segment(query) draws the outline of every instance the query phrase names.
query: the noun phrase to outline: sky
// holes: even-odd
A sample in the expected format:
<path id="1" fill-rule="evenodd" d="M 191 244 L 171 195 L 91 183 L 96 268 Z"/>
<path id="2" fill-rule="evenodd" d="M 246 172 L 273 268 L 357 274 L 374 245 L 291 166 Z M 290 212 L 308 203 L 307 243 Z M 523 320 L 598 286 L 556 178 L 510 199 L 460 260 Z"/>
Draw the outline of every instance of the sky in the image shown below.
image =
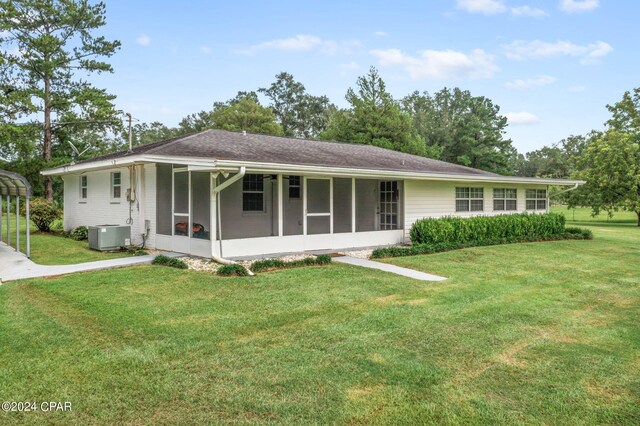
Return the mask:
<path id="1" fill-rule="evenodd" d="M 624 92 L 638 86 L 640 58 L 638 54 L 640 2 L 604 0 L 535 0 L 309 1 L 226 1 L 106 0 L 107 24 L 97 32 L 122 42 L 122 47 L 110 60 L 115 73 L 91 77 L 92 82 L 117 96 L 116 105 L 143 122 L 159 121 L 173 127 L 187 114 L 211 109 L 213 102 L 230 99 L 240 90 L 253 90 L 270 85 L 280 71 L 288 71 L 314 95 L 326 95 L 340 107 L 348 107 L 344 94 L 372 66 L 376 67 L 396 100 L 414 91 L 433 93 L 445 87 L 458 87 L 491 99 L 508 119 L 507 135 L 521 153 L 555 143 L 571 134 L 586 134 L 593 129 L 602 129 L 609 116 L 606 106 L 620 100 Z"/>

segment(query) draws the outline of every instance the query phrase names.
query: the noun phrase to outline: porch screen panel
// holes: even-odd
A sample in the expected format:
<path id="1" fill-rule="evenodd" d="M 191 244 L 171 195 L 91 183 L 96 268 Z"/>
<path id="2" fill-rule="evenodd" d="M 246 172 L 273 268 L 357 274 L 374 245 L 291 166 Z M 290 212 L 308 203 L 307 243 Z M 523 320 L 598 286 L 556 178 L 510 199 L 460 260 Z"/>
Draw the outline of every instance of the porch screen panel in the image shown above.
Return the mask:
<path id="1" fill-rule="evenodd" d="M 192 203 L 192 218 L 191 237 L 201 239 L 210 239 L 210 172 L 191 172 L 191 179 Z"/>
<path id="2" fill-rule="evenodd" d="M 303 235 L 303 206 L 302 193 L 304 181 L 301 176 L 286 176 L 283 180 L 283 235 Z M 291 190 L 291 185 L 293 183 L 294 190 Z"/>
<path id="3" fill-rule="evenodd" d="M 156 167 L 156 233 L 162 235 L 171 235 L 172 220 L 172 215 L 171 211 L 172 207 L 172 189 L 172 166 L 169 164 L 158 164 Z"/>
<path id="4" fill-rule="evenodd" d="M 344 233 L 351 232 L 351 222 L 352 214 L 351 210 L 352 198 L 352 190 L 351 192 L 352 180 L 349 178 L 334 178 L 333 182 L 334 186 L 333 191 L 333 218 L 334 222 L 333 229 L 334 233 Z"/>
<path id="5" fill-rule="evenodd" d="M 315 213 L 330 213 L 330 179 L 313 179 L 311 178 L 307 180 L 308 189 L 307 198 L 307 212 L 312 214 Z"/>
<path id="6" fill-rule="evenodd" d="M 173 216 L 174 236 L 180 236 L 189 237 L 189 172 L 183 171 L 185 172 L 174 172 L 173 182 L 174 181 L 173 189 L 174 197 L 174 214 Z"/>
<path id="7" fill-rule="evenodd" d="M 377 180 L 360 179 L 356 179 L 356 231 L 359 232 L 373 231 L 377 229 Z"/>
<path id="8" fill-rule="evenodd" d="M 307 234 L 311 235 L 318 234 L 328 234 L 330 231 L 330 216 L 307 216 Z"/>

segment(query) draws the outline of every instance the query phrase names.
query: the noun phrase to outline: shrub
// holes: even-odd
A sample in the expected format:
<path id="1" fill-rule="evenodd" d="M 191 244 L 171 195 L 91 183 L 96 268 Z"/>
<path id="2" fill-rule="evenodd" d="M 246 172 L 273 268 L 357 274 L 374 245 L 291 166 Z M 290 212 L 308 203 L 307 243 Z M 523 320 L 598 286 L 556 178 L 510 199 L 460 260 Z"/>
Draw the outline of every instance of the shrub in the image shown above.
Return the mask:
<path id="1" fill-rule="evenodd" d="M 272 270 L 292 268 L 305 266 L 324 265 L 331 263 L 332 259 L 329 255 L 319 255 L 315 257 L 307 257 L 302 259 L 285 262 L 280 259 L 265 259 L 254 261 L 251 265 L 250 269 L 254 272 L 263 272 Z"/>
<path id="2" fill-rule="evenodd" d="M 32 198 L 30 201 L 30 219 L 35 224 L 39 231 L 44 232 L 50 232 L 53 222 L 62 218 L 62 210 L 55 202 L 47 200 L 43 198 Z M 23 203 L 20 210 L 22 215 L 26 215 L 26 208 Z"/>
<path id="3" fill-rule="evenodd" d="M 126 247 L 122 249 L 127 252 L 127 254 L 134 256 L 141 256 L 146 255 L 149 253 L 140 247 L 136 246 L 128 246 L 130 247 Z"/>
<path id="4" fill-rule="evenodd" d="M 469 218 L 446 217 L 442 218 L 427 218 L 416 221 L 410 231 L 410 237 L 413 244 L 463 243 L 473 241 L 486 241 L 502 239 L 547 237 L 564 234 L 565 219 L 563 215 L 553 213 L 539 214 L 524 214 L 511 214 L 495 216 L 481 216 Z"/>
<path id="5" fill-rule="evenodd" d="M 83 241 L 88 239 L 88 228 L 85 226 L 80 226 L 75 228 L 69 232 L 68 236 L 72 239 L 78 241 Z"/>
<path id="6" fill-rule="evenodd" d="M 217 271 L 217 275 L 228 276 L 248 276 L 249 274 L 247 270 L 243 265 L 239 264 L 227 264 L 219 267 Z"/>
<path id="7" fill-rule="evenodd" d="M 575 227 L 566 227 L 565 230 L 565 238 L 570 239 L 576 239 L 593 240 L 593 235 L 592 230 Z"/>
<path id="8" fill-rule="evenodd" d="M 188 265 L 183 261 L 179 259 L 170 257 L 163 255 L 157 255 L 152 262 L 152 264 L 157 265 L 162 265 L 176 268 L 181 269 L 187 269 Z"/>
<path id="9" fill-rule="evenodd" d="M 331 256 L 326 254 L 321 254 L 323 255 L 318 255 L 316 258 L 316 264 L 321 265 L 331 264 L 332 260 Z"/>

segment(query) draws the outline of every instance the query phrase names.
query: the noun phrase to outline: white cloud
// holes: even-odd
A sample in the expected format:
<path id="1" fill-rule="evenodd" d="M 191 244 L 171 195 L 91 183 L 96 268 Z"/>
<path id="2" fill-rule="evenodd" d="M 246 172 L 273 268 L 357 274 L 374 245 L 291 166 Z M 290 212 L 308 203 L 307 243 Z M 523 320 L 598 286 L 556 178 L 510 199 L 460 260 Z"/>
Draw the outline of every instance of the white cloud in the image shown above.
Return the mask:
<path id="1" fill-rule="evenodd" d="M 353 61 L 350 62 L 341 64 L 339 65 L 340 69 L 345 70 L 354 70 L 359 68 L 359 64 L 357 62 Z"/>
<path id="2" fill-rule="evenodd" d="M 383 31 L 378 31 L 374 32 L 374 35 L 378 37 L 384 37 L 388 36 L 388 33 Z"/>
<path id="3" fill-rule="evenodd" d="M 540 17 L 547 16 L 547 12 L 541 9 L 525 5 L 523 6 L 513 7 L 510 9 L 513 16 L 518 16 L 518 17 L 522 16 L 531 17 Z"/>
<path id="4" fill-rule="evenodd" d="M 491 78 L 498 69 L 494 62 L 493 56 L 480 49 L 473 50 L 470 54 L 452 50 L 425 50 L 416 57 L 408 55 L 397 49 L 388 49 L 386 50 L 371 50 L 371 54 L 378 58 L 380 65 L 385 66 L 399 66 L 405 69 L 413 80 L 426 79 L 474 78 Z"/>
<path id="5" fill-rule="evenodd" d="M 523 79 L 519 79 L 506 83 L 505 85 L 507 88 L 520 90 L 533 88 L 534 87 L 540 87 L 548 85 L 554 83 L 556 80 L 556 78 L 551 76 L 545 75 L 539 75 L 532 78 Z"/>
<path id="6" fill-rule="evenodd" d="M 613 49 L 609 44 L 601 41 L 585 45 L 580 45 L 567 41 L 558 41 L 554 43 L 545 42 L 538 40 L 529 41 L 521 40 L 517 40 L 509 44 L 502 46 L 507 57 L 515 60 L 538 59 L 543 58 L 563 56 L 577 57 L 581 58 L 581 63 L 586 64 L 595 62 L 600 58 L 605 56 L 610 53 Z"/>
<path id="7" fill-rule="evenodd" d="M 150 37 L 144 34 L 143 34 L 136 38 L 136 43 L 142 46 L 147 46 L 149 45 L 151 41 Z"/>
<path id="8" fill-rule="evenodd" d="M 560 0 L 560 9 L 568 13 L 577 13 L 589 11 L 599 7 L 599 0 Z"/>
<path id="9" fill-rule="evenodd" d="M 573 86 L 569 88 L 569 91 L 574 93 L 578 93 L 583 92 L 587 89 L 586 88 L 585 86 Z"/>
<path id="10" fill-rule="evenodd" d="M 501 0 L 457 0 L 457 8 L 465 11 L 471 13 L 480 13 L 486 15 L 491 15 L 500 13 L 504 12 L 508 9 Z"/>
<path id="11" fill-rule="evenodd" d="M 278 51 L 299 52 L 317 50 L 325 54 L 349 53 L 353 47 L 358 47 L 363 44 L 357 40 L 340 41 L 328 40 L 324 40 L 319 37 L 311 35 L 297 35 L 290 38 L 272 40 L 260 43 L 252 46 L 247 49 L 239 51 L 239 53 L 250 54 L 254 54 L 263 51 Z"/>
<path id="12" fill-rule="evenodd" d="M 209 46 L 204 45 L 200 47 L 200 51 L 205 54 L 209 54 L 213 51 L 212 50 Z"/>
<path id="13" fill-rule="evenodd" d="M 508 119 L 508 124 L 514 125 L 530 125 L 535 124 L 540 122 L 540 118 L 531 113 L 527 112 L 509 112 L 504 115 Z"/>

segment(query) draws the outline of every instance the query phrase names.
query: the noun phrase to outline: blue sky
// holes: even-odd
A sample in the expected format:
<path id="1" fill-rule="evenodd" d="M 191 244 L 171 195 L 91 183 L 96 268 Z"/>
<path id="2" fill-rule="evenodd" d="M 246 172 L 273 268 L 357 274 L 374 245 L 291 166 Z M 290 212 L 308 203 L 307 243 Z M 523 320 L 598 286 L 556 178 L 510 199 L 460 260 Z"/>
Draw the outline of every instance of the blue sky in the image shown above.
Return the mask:
<path id="1" fill-rule="evenodd" d="M 107 24 L 100 32 L 123 43 L 120 51 L 110 59 L 116 73 L 92 78 L 97 85 L 118 96 L 116 105 L 143 121 L 160 121 L 173 126 L 186 114 L 211 108 L 213 102 L 233 97 L 238 90 L 252 90 L 269 85 L 280 70 L 290 72 L 314 95 L 326 94 L 335 104 L 346 107 L 345 92 L 372 65 L 377 67 L 394 97 L 400 98 L 415 90 L 434 92 L 446 86 L 463 88 L 492 99 L 509 119 L 508 135 L 521 153 L 556 142 L 571 134 L 584 134 L 593 129 L 600 129 L 609 116 L 605 106 L 620 99 L 624 91 L 637 87 L 640 58 L 637 48 L 640 2 L 595 0 L 490 0 L 356 1 L 184 1 L 107 1 Z"/>

